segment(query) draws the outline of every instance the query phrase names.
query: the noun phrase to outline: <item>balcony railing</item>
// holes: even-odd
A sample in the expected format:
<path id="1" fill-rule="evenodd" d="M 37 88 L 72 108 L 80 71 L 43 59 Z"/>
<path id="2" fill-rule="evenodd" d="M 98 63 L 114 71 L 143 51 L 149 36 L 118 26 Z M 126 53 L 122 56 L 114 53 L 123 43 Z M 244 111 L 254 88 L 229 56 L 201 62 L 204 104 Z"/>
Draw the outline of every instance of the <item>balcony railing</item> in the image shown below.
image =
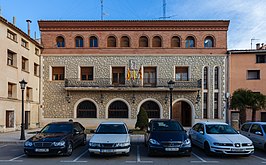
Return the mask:
<path id="1" fill-rule="evenodd" d="M 144 79 L 127 80 L 118 82 L 114 82 L 112 79 L 106 78 L 96 78 L 92 81 L 87 80 L 87 81 L 82 80 L 77 78 L 69 78 L 65 79 L 65 87 L 78 87 L 87 88 L 85 87 L 94 88 L 107 88 L 111 87 L 118 88 L 130 88 L 134 87 L 145 88 L 168 88 L 168 82 L 170 79 L 159 78 L 155 79 L 148 79 L 142 78 Z M 201 80 L 195 79 L 191 79 L 188 81 L 175 81 L 174 88 L 185 89 L 191 89 L 200 88 L 201 86 Z"/>

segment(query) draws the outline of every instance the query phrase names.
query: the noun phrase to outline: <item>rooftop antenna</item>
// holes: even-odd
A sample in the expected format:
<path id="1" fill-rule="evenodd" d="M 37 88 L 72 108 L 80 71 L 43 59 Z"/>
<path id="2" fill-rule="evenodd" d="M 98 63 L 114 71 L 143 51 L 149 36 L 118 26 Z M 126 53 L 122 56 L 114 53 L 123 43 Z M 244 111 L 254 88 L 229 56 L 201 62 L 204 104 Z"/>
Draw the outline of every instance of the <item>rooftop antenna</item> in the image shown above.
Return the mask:
<path id="1" fill-rule="evenodd" d="M 252 45 L 253 41 L 258 40 L 260 39 L 255 39 L 254 36 L 251 40 L 251 48 L 252 50 Z"/>
<path id="2" fill-rule="evenodd" d="M 163 0 L 163 18 L 165 21 L 166 17 L 166 0 Z"/>
<path id="3" fill-rule="evenodd" d="M 101 0 L 101 20 L 103 20 L 103 14 L 104 16 L 103 9 L 103 0 Z"/>

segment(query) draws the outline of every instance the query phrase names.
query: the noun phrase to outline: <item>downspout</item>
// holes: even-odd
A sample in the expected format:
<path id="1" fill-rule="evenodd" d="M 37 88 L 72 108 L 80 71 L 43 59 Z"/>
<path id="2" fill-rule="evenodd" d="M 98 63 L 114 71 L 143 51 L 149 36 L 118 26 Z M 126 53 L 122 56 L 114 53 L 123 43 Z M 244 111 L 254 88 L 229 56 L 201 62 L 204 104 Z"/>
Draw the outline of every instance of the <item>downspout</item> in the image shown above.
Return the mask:
<path id="1" fill-rule="evenodd" d="M 229 51 L 227 52 L 226 61 L 226 87 L 225 92 L 226 108 L 226 123 L 230 125 L 231 125 L 231 123 L 229 117 L 229 113 L 230 105 L 229 107 L 230 95 L 230 61 L 231 51 Z"/>

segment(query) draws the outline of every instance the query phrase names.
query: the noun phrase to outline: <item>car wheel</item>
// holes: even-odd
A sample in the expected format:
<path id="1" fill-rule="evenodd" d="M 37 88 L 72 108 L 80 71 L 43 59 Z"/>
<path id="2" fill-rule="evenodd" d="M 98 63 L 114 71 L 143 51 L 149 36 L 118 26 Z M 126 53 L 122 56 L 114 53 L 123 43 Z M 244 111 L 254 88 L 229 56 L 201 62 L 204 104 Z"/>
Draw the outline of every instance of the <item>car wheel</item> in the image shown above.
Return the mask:
<path id="1" fill-rule="evenodd" d="M 84 135 L 83 140 L 81 145 L 84 146 L 87 144 L 87 140 L 86 135 Z"/>
<path id="2" fill-rule="evenodd" d="M 92 152 L 89 152 L 90 157 L 94 157 L 96 155 Z"/>
<path id="3" fill-rule="evenodd" d="M 211 156 L 210 146 L 208 142 L 205 142 L 204 145 L 204 150 L 205 154 L 209 156 L 210 154 Z"/>
<path id="4" fill-rule="evenodd" d="M 266 151 L 266 142 L 264 145 L 264 151 Z"/>
<path id="5" fill-rule="evenodd" d="M 127 156 L 130 156 L 130 152 L 126 153 L 123 155 Z"/>
<path id="6" fill-rule="evenodd" d="M 149 146 L 148 147 L 148 156 L 154 156 L 154 152 L 151 150 Z"/>
<path id="7" fill-rule="evenodd" d="M 67 150 L 65 154 L 67 156 L 71 156 L 73 151 L 73 146 L 72 142 L 69 142 L 67 146 Z"/>

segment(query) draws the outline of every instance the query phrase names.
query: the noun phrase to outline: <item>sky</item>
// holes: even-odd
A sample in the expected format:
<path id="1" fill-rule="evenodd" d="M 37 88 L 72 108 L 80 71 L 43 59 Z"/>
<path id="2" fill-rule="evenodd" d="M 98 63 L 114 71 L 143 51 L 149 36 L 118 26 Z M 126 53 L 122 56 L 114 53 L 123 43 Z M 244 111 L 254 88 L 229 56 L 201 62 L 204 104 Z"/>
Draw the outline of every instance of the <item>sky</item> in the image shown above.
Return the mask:
<path id="1" fill-rule="evenodd" d="M 251 49 L 251 39 L 252 41 L 252 48 L 255 49 L 256 43 L 266 43 L 266 0 L 165 0 L 166 4 L 165 8 L 167 20 L 230 20 L 230 23 L 228 33 L 228 50 L 243 49 Z M 36 38 L 40 38 L 40 34 L 37 20 L 101 20 L 101 0 L 0 0 L 0 15 L 11 23 L 14 15 L 16 18 L 16 26 L 26 32 L 27 32 L 27 25 L 26 20 L 29 19 L 32 21 L 31 26 L 31 37 L 34 38 L 34 34 L 36 31 Z M 103 0 L 103 20 L 160 20 L 163 16 L 163 0 Z"/>

